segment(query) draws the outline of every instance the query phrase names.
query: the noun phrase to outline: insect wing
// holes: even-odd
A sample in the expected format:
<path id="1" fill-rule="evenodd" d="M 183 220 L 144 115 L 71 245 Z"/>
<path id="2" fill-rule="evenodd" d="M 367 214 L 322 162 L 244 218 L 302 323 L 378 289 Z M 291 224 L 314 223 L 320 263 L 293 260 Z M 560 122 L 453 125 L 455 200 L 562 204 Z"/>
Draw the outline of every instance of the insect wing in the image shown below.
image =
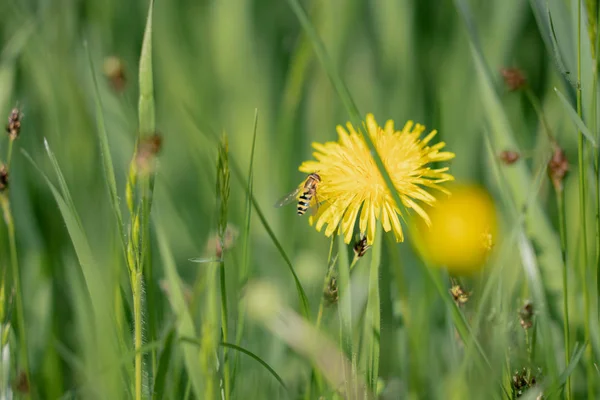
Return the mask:
<path id="1" fill-rule="evenodd" d="M 300 190 L 300 188 L 298 188 L 293 191 L 289 193 L 277 201 L 274 206 L 278 208 L 289 204 L 293 202 L 297 201 L 297 196 Z"/>
<path id="2" fill-rule="evenodd" d="M 315 190 L 313 198 L 311 201 L 310 211 L 309 211 L 311 216 L 313 217 L 317 214 L 319 207 L 319 200 L 316 192 Z"/>

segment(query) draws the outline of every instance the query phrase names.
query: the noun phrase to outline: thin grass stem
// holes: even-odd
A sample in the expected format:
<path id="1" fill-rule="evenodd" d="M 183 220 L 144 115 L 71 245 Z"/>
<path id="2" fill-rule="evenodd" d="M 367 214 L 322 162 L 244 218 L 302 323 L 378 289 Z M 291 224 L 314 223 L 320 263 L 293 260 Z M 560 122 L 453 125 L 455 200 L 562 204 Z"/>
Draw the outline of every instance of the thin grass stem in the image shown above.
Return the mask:
<path id="1" fill-rule="evenodd" d="M 134 284 L 133 289 L 134 323 L 134 346 L 136 351 L 135 362 L 135 400 L 141 400 L 142 398 L 143 358 L 142 353 L 138 351 L 142 346 L 143 335 L 142 334 L 142 284 L 143 276 L 141 271 L 137 271 L 133 279 Z"/>
<path id="2" fill-rule="evenodd" d="M 570 335 L 569 316 L 568 285 L 567 247 L 566 230 L 566 221 L 564 195 L 564 191 L 560 190 L 561 191 L 556 190 L 556 199 L 558 208 L 559 220 L 559 227 L 561 243 L 561 250 L 563 265 L 562 273 L 563 289 L 563 305 L 564 319 L 563 328 L 565 352 L 565 367 L 567 367 L 570 359 Z M 571 381 L 570 376 L 567 378 L 565 395 L 567 400 L 571 400 Z"/>
<path id="3" fill-rule="evenodd" d="M 586 210 L 586 167 L 585 163 L 586 159 L 586 151 L 585 140 L 583 132 L 578 127 L 578 162 L 579 182 L 580 230 L 582 238 L 582 246 L 581 250 L 583 253 L 581 259 L 582 265 L 580 266 L 584 300 L 584 324 L 585 340 L 588 344 L 587 353 L 587 385 L 588 399 L 594 399 L 594 367 L 592 349 L 590 341 L 591 337 L 590 322 L 590 297 L 588 281 L 588 265 L 589 259 L 587 237 Z M 576 91 L 577 113 L 579 117 L 583 120 L 581 79 L 582 79 L 582 50 L 581 46 L 582 8 L 582 1 L 578 1 L 577 14 L 577 82 Z"/>

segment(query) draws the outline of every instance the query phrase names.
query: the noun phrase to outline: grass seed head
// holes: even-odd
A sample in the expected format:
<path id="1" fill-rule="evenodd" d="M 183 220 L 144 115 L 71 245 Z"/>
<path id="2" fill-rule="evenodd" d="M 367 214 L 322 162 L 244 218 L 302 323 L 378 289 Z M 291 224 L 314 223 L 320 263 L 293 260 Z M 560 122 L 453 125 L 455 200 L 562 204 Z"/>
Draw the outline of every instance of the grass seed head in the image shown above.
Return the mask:
<path id="1" fill-rule="evenodd" d="M 471 294 L 472 293 L 464 291 L 462 287 L 458 284 L 456 284 L 452 286 L 452 287 L 449 291 L 453 298 L 455 302 L 459 307 L 463 305 L 468 301 Z"/>
<path id="2" fill-rule="evenodd" d="M 329 281 L 325 288 L 324 293 L 324 297 L 328 305 L 332 305 L 337 303 L 339 299 L 339 293 L 337 281 L 336 277 L 332 276 L 329 280 Z"/>
<path id="3" fill-rule="evenodd" d="M 527 330 L 533 326 L 533 321 L 534 311 L 533 304 L 529 299 L 519 311 L 520 323 L 523 329 Z"/>
<path id="4" fill-rule="evenodd" d="M 558 192 L 562 191 L 563 186 L 562 185 L 565 176 L 569 169 L 569 164 L 565 154 L 563 150 L 555 143 L 553 147 L 554 149 L 553 154 L 548 164 L 548 174 L 556 191 Z"/>
<path id="5" fill-rule="evenodd" d="M 512 377 L 511 381 L 511 385 L 516 397 L 522 396 L 525 392 L 527 390 L 531 388 L 537 384 L 537 377 L 532 372 L 530 368 L 524 368 L 520 371 L 516 370 Z"/>
<path id="6" fill-rule="evenodd" d="M 10 140 L 15 140 L 18 138 L 21 128 L 21 122 L 23 115 L 19 109 L 16 107 L 12 109 L 12 110 L 8 118 L 8 123 L 6 127 L 7 132 Z"/>

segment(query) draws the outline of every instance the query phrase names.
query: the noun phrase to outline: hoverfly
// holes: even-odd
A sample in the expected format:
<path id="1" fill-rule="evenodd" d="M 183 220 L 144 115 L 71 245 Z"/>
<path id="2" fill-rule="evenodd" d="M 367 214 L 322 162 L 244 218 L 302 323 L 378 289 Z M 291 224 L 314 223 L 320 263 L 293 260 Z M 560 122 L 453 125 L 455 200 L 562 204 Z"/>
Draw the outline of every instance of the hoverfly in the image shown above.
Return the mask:
<path id="1" fill-rule="evenodd" d="M 307 210 L 313 198 L 315 199 L 315 205 L 318 209 L 317 187 L 321 180 L 320 176 L 316 173 L 311 173 L 306 180 L 303 186 L 296 189 L 279 200 L 275 205 L 275 207 L 281 207 L 291 203 L 296 200 L 298 194 L 301 190 L 303 192 L 298 199 L 297 210 L 297 215 L 303 215 Z"/>

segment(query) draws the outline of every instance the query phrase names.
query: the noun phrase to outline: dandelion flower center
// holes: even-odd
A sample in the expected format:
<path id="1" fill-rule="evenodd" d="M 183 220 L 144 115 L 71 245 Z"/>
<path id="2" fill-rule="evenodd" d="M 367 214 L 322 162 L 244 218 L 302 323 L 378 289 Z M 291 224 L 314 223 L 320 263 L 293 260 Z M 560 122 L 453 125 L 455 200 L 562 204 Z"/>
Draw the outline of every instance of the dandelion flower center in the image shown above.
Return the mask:
<path id="1" fill-rule="evenodd" d="M 338 142 L 313 143 L 315 160 L 306 161 L 299 166 L 300 171 L 307 173 L 317 172 L 321 179 L 317 192 L 317 200 L 321 205 L 311 221 L 319 232 L 326 224 L 325 236 L 331 236 L 337 229 L 347 244 L 351 241 L 356 221 L 358 218 L 360 234 L 366 236 L 368 245 L 373 243 L 377 219 L 381 222 L 385 232 L 393 231 L 397 241 L 403 241 L 403 234 L 399 218 L 403 214 L 396 205 L 388 188 L 361 133 L 357 132 L 351 124 L 347 122 L 346 127 L 337 126 Z M 413 210 L 429 224 L 429 217 L 420 204 L 432 205 L 436 199 L 426 189 L 434 189 L 447 191 L 438 184 L 454 179 L 446 172 L 448 168 L 431 169 L 430 163 L 450 160 L 454 157 L 453 153 L 439 151 L 446 145 L 442 142 L 429 146 L 428 144 L 437 132 L 432 130 L 424 139 L 419 138 L 425 130 L 424 126 L 408 121 L 401 131 L 395 130 L 393 121 L 388 121 L 383 128 L 378 125 L 372 114 L 368 114 L 366 120 L 366 128 L 405 208 Z"/>

